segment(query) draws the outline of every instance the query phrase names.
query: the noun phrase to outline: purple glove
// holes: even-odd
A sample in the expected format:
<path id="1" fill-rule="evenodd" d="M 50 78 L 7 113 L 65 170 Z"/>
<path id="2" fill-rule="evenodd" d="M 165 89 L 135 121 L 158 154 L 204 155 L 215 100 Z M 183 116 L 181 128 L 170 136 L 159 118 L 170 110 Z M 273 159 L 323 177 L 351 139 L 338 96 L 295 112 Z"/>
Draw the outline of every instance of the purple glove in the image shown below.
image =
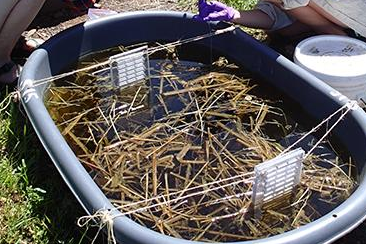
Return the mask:
<path id="1" fill-rule="evenodd" d="M 199 11 L 199 15 L 196 16 L 196 18 L 206 21 L 231 21 L 235 16 L 239 14 L 239 12 L 233 8 L 226 5 L 220 2 L 216 1 L 212 1 L 207 3 L 206 0 L 199 0 L 198 7 Z"/>

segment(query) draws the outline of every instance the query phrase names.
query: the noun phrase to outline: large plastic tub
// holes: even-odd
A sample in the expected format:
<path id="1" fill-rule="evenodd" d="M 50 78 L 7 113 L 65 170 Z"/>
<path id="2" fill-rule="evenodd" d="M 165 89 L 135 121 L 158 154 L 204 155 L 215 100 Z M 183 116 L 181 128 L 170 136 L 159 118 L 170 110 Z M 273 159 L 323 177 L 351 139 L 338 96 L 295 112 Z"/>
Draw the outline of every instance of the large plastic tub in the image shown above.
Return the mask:
<path id="1" fill-rule="evenodd" d="M 217 28 L 217 23 L 204 23 L 193 20 L 191 15 L 177 12 L 136 12 L 113 16 L 79 25 L 57 35 L 33 53 L 25 65 L 19 82 L 21 87 L 22 101 L 26 111 L 40 139 L 65 181 L 87 213 L 91 214 L 100 209 L 112 208 L 111 204 L 91 178 L 71 150 L 50 117 L 43 103 L 43 98 L 47 85 L 33 85 L 33 81 L 58 74 L 63 69 L 73 63 L 81 56 L 91 52 L 122 44 L 127 45 L 158 40 L 168 42 L 200 35 L 208 32 L 210 28 Z M 319 121 L 345 104 L 348 100 L 309 73 L 279 54 L 258 42 L 238 28 L 234 32 L 223 34 L 214 38 L 200 41 L 200 45 L 211 47 L 216 51 L 224 54 L 233 61 L 260 76 L 272 86 L 291 97 L 294 102 L 301 104 L 303 110 Z M 366 116 L 360 108 L 351 112 L 336 128 L 333 133 L 355 160 L 359 174 L 360 184 L 353 194 L 343 203 L 328 214 L 311 223 L 286 233 L 268 238 L 252 241 L 238 242 L 252 244 L 262 243 L 271 244 L 290 244 L 295 243 L 300 244 L 329 243 L 350 231 L 363 221 L 366 215 L 366 181 L 365 177 L 366 163 Z M 121 243 L 136 244 L 182 244 L 199 243 L 166 236 L 145 228 L 126 217 L 116 217 L 113 225 L 116 237 Z"/>

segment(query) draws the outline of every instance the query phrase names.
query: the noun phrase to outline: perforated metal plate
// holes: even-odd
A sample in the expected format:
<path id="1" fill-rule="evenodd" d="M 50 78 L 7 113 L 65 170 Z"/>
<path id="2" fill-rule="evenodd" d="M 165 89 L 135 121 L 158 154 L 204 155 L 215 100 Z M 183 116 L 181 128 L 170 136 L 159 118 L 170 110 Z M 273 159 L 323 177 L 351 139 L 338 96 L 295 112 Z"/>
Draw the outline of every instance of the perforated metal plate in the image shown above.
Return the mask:
<path id="1" fill-rule="evenodd" d="M 270 160 L 264 162 L 255 167 L 255 176 L 252 200 L 255 210 L 260 210 L 264 204 L 275 200 L 292 191 L 299 184 L 301 176 L 303 162 L 305 153 L 303 149 L 299 148 Z"/>

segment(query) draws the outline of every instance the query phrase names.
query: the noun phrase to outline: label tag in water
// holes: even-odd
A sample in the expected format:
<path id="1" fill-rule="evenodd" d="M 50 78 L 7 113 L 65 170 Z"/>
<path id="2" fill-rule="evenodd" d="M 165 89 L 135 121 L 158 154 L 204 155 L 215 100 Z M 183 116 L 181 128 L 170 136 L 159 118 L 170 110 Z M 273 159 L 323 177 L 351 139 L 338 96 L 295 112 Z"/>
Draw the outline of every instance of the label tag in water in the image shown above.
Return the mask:
<path id="1" fill-rule="evenodd" d="M 264 162 L 256 166 L 254 170 L 255 174 L 253 189 L 252 201 L 254 209 L 254 213 L 256 217 L 260 217 L 262 208 L 264 204 L 276 201 L 287 194 L 292 193 L 293 191 L 300 182 L 305 152 L 303 149 L 299 148 L 279 156 L 275 158 Z"/>
<path id="2" fill-rule="evenodd" d="M 138 48 L 119 54 L 109 57 L 110 65 L 110 74 L 111 80 L 114 85 L 118 87 L 122 87 L 127 85 L 134 84 L 140 81 L 150 78 L 149 67 L 148 46 L 145 46 Z"/>

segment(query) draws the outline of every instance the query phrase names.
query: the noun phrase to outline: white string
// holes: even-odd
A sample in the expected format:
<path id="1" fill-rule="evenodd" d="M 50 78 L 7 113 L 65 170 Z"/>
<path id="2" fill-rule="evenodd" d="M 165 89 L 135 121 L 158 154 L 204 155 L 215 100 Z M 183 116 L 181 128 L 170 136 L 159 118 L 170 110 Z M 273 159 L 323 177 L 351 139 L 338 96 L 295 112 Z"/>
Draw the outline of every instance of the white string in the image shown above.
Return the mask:
<path id="1" fill-rule="evenodd" d="M 323 136 L 321 140 L 318 140 L 318 143 L 315 145 L 318 146 L 321 142 L 334 128 L 344 117 L 350 110 L 354 110 L 357 105 L 357 101 L 349 101 L 336 111 L 329 116 L 316 126 L 313 128 L 290 146 L 280 153 L 279 155 L 283 155 L 303 140 L 308 136 L 318 130 L 321 126 L 330 121 L 333 117 L 346 108 L 348 109 L 341 115 L 341 116 L 334 124 L 330 129 L 328 129 L 324 136 Z M 308 151 L 310 151 L 310 153 L 316 148 L 314 147 Z M 305 158 L 309 156 L 311 154 L 307 153 L 305 157 Z"/>
<path id="2" fill-rule="evenodd" d="M 106 210 L 98 210 L 94 215 L 81 217 L 78 221 L 78 226 L 84 226 L 92 220 L 99 219 L 101 223 L 98 232 L 107 225 L 108 235 L 108 240 L 115 244 L 116 242 L 113 231 L 113 220 L 115 217 L 127 215 L 164 205 L 183 200 L 188 201 L 185 199 L 192 197 L 234 185 L 241 183 L 253 183 L 253 178 L 235 181 L 230 183 L 200 191 L 185 195 L 186 196 L 181 196 L 175 199 L 166 200 L 165 198 L 207 186 L 209 186 L 253 174 L 254 172 L 247 173 L 197 186 L 172 193 L 158 196 L 148 199 L 128 204 L 118 207 L 120 209 L 133 206 L 144 203 L 150 202 L 156 200 L 163 199 L 163 202 L 161 202 L 125 212 L 114 216 L 112 216 L 110 211 Z M 319 129 L 325 123 L 329 122 L 333 117 L 346 108 L 346 110 L 307 153 L 304 158 L 307 158 L 330 133 L 352 109 L 352 101 L 351 101 L 340 108 L 312 129 L 289 147 L 283 151 L 278 155 L 283 155 L 308 136 Z M 170 43 L 157 47 L 148 49 L 148 56 L 156 52 L 188 43 L 197 41 L 234 30 L 234 26 L 231 27 L 202 35 Z M 36 86 L 44 84 L 76 74 L 76 73 L 89 71 L 109 64 L 109 59 L 107 61 L 58 75 L 34 81 L 33 85 Z M 238 196 L 238 194 L 224 197 L 220 200 L 215 200 L 219 202 L 233 198 Z M 251 192 L 243 193 L 244 195 L 251 194 Z M 229 217 L 234 215 L 230 214 L 226 216 L 221 217 Z M 82 221 L 86 221 L 83 224 Z M 94 237 L 93 244 L 95 239 Z"/>
<path id="3" fill-rule="evenodd" d="M 149 49 L 149 54 L 152 54 L 158 51 L 159 51 L 175 47 L 181 45 L 186 44 L 191 42 L 195 42 L 201 40 L 214 36 L 218 35 L 235 30 L 235 26 L 231 26 L 225 29 L 217 30 L 214 32 L 209 33 L 194 37 L 185 39 L 183 40 L 179 40 L 175 42 L 169 43 L 164 45 Z"/>
<path id="4" fill-rule="evenodd" d="M 144 207 L 113 215 L 111 210 L 100 209 L 94 214 L 80 217 L 77 222 L 79 227 L 83 227 L 87 225 L 92 226 L 98 226 L 98 230 L 92 242 L 92 244 L 95 242 L 101 230 L 105 227 L 107 228 L 108 242 L 109 243 L 117 244 L 115 237 L 113 226 L 114 222 L 114 218 L 131 214 L 139 212 L 150 209 L 156 207 L 169 204 L 173 202 L 177 202 L 191 197 L 203 194 L 237 184 L 242 183 L 253 183 L 253 178 L 246 179 L 232 182 L 227 184 L 212 188 L 207 189 L 203 191 L 193 193 L 174 199 L 166 200 L 165 197 L 179 194 L 186 191 L 190 191 L 194 189 L 200 188 L 211 185 L 245 176 L 252 174 L 253 172 L 243 174 L 223 179 L 187 189 L 169 194 L 166 194 L 145 200 L 121 206 L 112 210 L 115 210 L 120 210 L 120 209 L 147 202 L 148 201 L 158 200 L 163 197 L 163 201 L 152 205 L 148 205 Z M 231 199 L 235 197 L 239 197 L 245 195 L 250 195 L 252 194 L 251 190 L 244 193 L 227 196 L 222 199 L 218 200 L 211 201 L 211 205 L 219 203 L 221 201 Z M 220 219 L 230 217 L 225 215 L 225 216 L 214 217 L 213 221 Z M 174 206 L 176 207 L 188 201 L 186 200 Z M 95 225 L 91 224 L 91 220 L 97 223 Z"/>
<path id="5" fill-rule="evenodd" d="M 202 195 L 209 192 L 221 189 L 241 183 L 252 183 L 254 178 L 250 178 L 252 179 L 243 180 L 230 183 L 220 186 L 212 188 L 207 189 L 202 191 L 196 192 L 174 199 L 167 200 L 167 202 L 164 198 L 164 202 L 160 202 L 155 204 L 144 206 L 146 207 L 139 208 L 134 210 L 126 211 L 128 212 L 123 212 L 119 215 L 117 216 L 123 216 L 139 212 L 156 207 L 169 204 L 175 202 L 177 202 L 183 200 L 187 198 L 193 197 L 198 195 Z M 124 205 L 117 208 L 118 209 L 122 209 L 129 205 Z"/>
<path id="6" fill-rule="evenodd" d="M 170 199 L 170 197 L 179 194 L 207 186 L 209 186 L 253 174 L 255 172 L 249 172 L 243 174 L 215 181 L 186 189 L 176 192 L 162 195 L 148 199 L 124 205 L 115 209 L 118 210 L 136 205 L 163 198 L 163 202 L 161 202 L 125 212 L 112 216 L 111 210 L 98 210 L 94 215 L 84 216 L 78 219 L 78 225 L 81 227 L 86 225 L 92 220 L 98 219 L 100 220 L 98 232 L 92 243 L 94 242 L 101 229 L 107 226 L 108 238 L 108 242 L 111 243 L 116 244 L 113 228 L 113 219 L 117 217 L 131 214 L 179 201 L 185 200 L 176 206 L 183 204 L 188 201 L 185 199 L 192 197 L 241 183 L 253 183 L 253 177 L 247 179 L 235 181 L 230 183 L 185 195 L 186 196 L 181 196 L 175 199 Z M 289 147 L 278 155 L 281 155 L 288 151 L 309 135 L 319 129 L 324 123 L 329 122 L 329 120 L 344 109 L 347 108 L 337 120 L 307 153 L 304 158 L 307 158 L 322 141 L 325 137 L 329 135 L 330 133 L 350 111 L 358 107 L 356 101 L 350 101 L 343 106 L 324 120 Z M 248 190 L 247 192 L 239 194 L 235 194 L 211 201 L 212 204 L 216 204 L 226 200 L 245 195 L 248 196 L 252 195 L 252 192 Z M 242 208 L 240 211 L 225 215 L 212 218 L 212 221 L 233 217 L 248 211 L 248 208 Z M 169 196 L 169 200 L 165 199 Z M 82 221 L 86 221 L 83 224 Z"/>
<path id="7" fill-rule="evenodd" d="M 163 45 L 159 46 L 160 47 L 150 48 L 148 50 L 148 55 L 150 55 L 158 51 L 159 51 L 178 46 L 192 42 L 198 41 L 207 38 L 226 33 L 235 30 L 235 26 L 230 26 L 230 27 L 205 34 L 198 36 L 181 40 Z M 53 76 L 33 81 L 33 87 L 41 85 L 70 76 L 80 72 L 84 72 L 92 70 L 109 64 L 109 60 L 103 62 L 83 68 L 79 69 Z"/>
<path id="8" fill-rule="evenodd" d="M 75 74 L 80 72 L 84 72 L 95 69 L 102 66 L 109 64 L 109 60 L 93 65 L 83 68 L 76 70 L 75 70 L 57 75 L 41 79 L 33 81 L 33 87 L 49 83 L 50 82 L 64 78 Z"/>
<path id="9" fill-rule="evenodd" d="M 328 136 L 331 132 L 340 122 L 348 113 L 350 111 L 355 109 L 355 106 L 357 106 L 357 102 L 355 101 L 350 101 L 343 106 L 342 105 L 342 110 L 345 108 L 347 108 L 345 112 L 341 114 L 341 115 L 337 120 L 326 132 L 317 142 L 307 153 L 304 158 L 307 158 L 315 149 L 324 139 L 324 138 Z M 328 122 L 330 119 L 328 116 Z M 332 115 L 330 117 L 332 117 L 333 113 Z"/>
<path id="10" fill-rule="evenodd" d="M 80 227 L 89 226 L 97 226 L 98 230 L 93 239 L 91 243 L 94 244 L 101 230 L 105 227 L 107 228 L 107 233 L 108 243 L 113 244 L 117 244 L 117 243 L 114 232 L 114 218 L 118 216 L 112 215 L 112 210 L 101 209 L 92 215 L 84 216 L 80 217 L 77 221 L 77 225 Z M 93 221 L 97 224 L 91 224 L 91 221 Z"/>
<path id="11" fill-rule="evenodd" d="M 247 172 L 249 173 L 245 173 L 231 177 L 214 181 L 208 183 L 193 187 L 185 189 L 175 192 L 158 196 L 151 198 L 128 204 L 122 206 L 123 208 L 141 204 L 152 201 L 157 200 L 161 198 L 165 199 L 165 198 L 173 196 L 184 193 L 185 192 L 195 190 L 203 187 L 207 187 L 216 184 L 223 183 L 223 182 L 235 179 L 244 177 L 249 176 L 254 174 L 254 172 Z M 216 190 L 221 188 L 225 188 L 231 184 L 232 185 L 246 182 L 247 180 L 249 184 L 249 180 L 253 178 L 247 178 L 249 179 L 244 179 L 236 181 L 233 182 L 219 187 L 216 187 Z M 181 200 L 178 198 L 173 200 L 176 201 Z M 195 192 L 198 193 L 202 193 L 200 192 Z M 212 189 L 214 188 L 209 188 Z"/>
<path id="12" fill-rule="evenodd" d="M 150 205 L 140 208 L 121 213 L 120 215 L 122 216 L 142 211 L 163 205 L 170 204 L 168 203 L 176 202 L 195 196 L 227 187 L 237 184 L 242 183 L 252 183 L 254 178 L 250 178 L 236 181 L 222 185 L 217 187 L 211 188 L 201 191 L 195 192 L 190 194 L 166 201 L 165 198 L 170 197 L 190 191 L 198 189 L 203 187 L 207 187 L 216 184 L 223 183 L 223 182 L 252 175 L 255 173 L 253 172 L 246 173 L 215 181 L 189 188 L 179 191 L 167 194 L 162 195 L 128 204 L 118 207 L 120 209 L 137 205 L 153 201 L 162 199 L 164 201 L 154 204 Z M 350 110 L 354 109 L 355 102 L 356 101 L 351 101 L 344 105 L 303 136 L 293 144 L 278 155 L 281 155 L 288 151 L 305 138 L 312 133 L 318 130 L 323 124 L 327 122 L 340 112 L 345 108 L 348 108 L 327 131 L 320 139 L 308 152 L 304 158 L 307 158 L 313 151 L 322 141 L 335 127 L 347 114 Z M 223 197 L 228 199 L 233 196 Z"/>

